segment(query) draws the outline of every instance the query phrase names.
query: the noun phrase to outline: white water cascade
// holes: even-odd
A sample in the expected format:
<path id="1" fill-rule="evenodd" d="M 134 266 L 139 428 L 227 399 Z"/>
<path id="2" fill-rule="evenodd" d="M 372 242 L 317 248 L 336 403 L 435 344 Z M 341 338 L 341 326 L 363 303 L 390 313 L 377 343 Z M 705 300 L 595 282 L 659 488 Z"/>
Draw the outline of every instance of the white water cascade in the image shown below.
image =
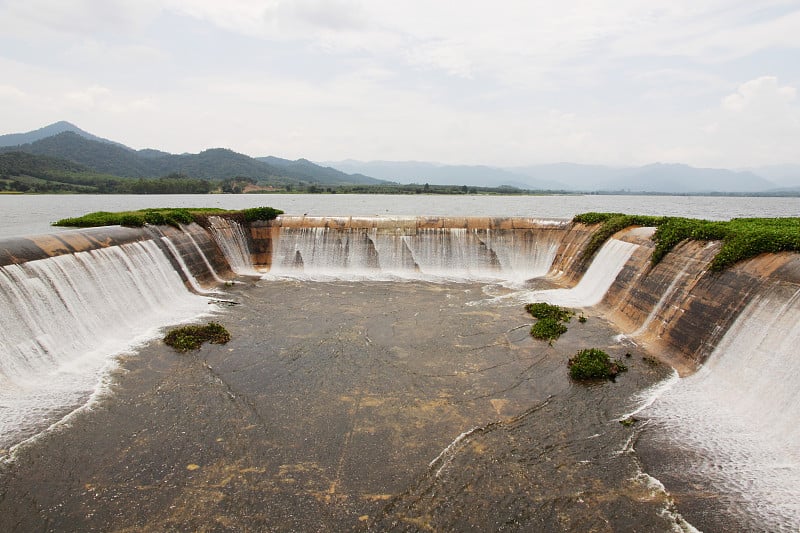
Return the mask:
<path id="1" fill-rule="evenodd" d="M 661 395 L 644 413 L 659 425 L 658 436 L 693 451 L 688 475 L 710 480 L 729 500 L 731 511 L 742 517 L 755 519 L 755 526 L 766 531 L 796 531 L 800 523 L 800 386 L 797 378 L 800 374 L 800 292 L 794 287 L 776 285 L 755 297 L 739 316 L 701 369 L 693 375 L 681 380 Z"/>
<path id="2" fill-rule="evenodd" d="M 236 273 L 242 275 L 262 275 L 254 267 L 247 242 L 243 227 L 235 221 L 223 217 L 211 216 L 209 219 L 211 233 L 215 241 L 222 251 L 232 270 Z"/>
<path id="3" fill-rule="evenodd" d="M 282 228 L 276 243 L 270 275 L 281 277 L 324 277 L 381 279 L 404 278 L 412 279 L 481 280 L 520 282 L 546 275 L 558 250 L 560 235 L 552 231 L 534 232 L 516 232 L 509 230 L 446 228 L 405 230 L 401 228 L 394 230 L 371 228 L 346 229 L 340 230 L 322 227 Z"/>
<path id="4" fill-rule="evenodd" d="M 180 267 L 184 275 L 195 293 L 203 295 L 218 294 L 218 291 L 206 291 L 200 284 L 192 273 L 176 246 L 169 237 L 163 236 L 161 239 L 170 251 L 173 257 Z"/>
<path id="5" fill-rule="evenodd" d="M 493 298 L 491 302 L 523 303 L 538 302 L 544 302 L 567 307 L 590 307 L 599 304 L 633 253 L 639 245 L 611 238 L 607 241 L 597 253 L 588 269 L 579 282 L 575 287 L 564 289 L 527 290 Z"/>
<path id="6" fill-rule="evenodd" d="M 226 280 L 222 279 L 218 274 L 203 250 L 195 239 L 190 232 L 185 232 L 185 234 L 188 238 L 197 252 L 199 254 L 207 268 L 213 277 L 215 281 L 221 284 L 225 284 Z"/>
<path id="7" fill-rule="evenodd" d="M 144 241 L 0 267 L 0 439 L 0 450 L 34 434 L 86 402 L 97 390 L 114 361 L 112 356 L 151 338 L 165 325 L 187 320 L 208 312 L 208 300 L 189 292 L 164 253 L 154 241 Z"/>

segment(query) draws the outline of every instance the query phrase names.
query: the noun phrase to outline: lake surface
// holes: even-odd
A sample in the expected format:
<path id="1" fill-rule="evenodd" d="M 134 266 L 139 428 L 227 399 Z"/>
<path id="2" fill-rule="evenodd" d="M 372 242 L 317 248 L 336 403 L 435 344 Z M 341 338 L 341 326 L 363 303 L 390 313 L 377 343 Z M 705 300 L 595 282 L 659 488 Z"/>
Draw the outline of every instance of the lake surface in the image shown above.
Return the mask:
<path id="1" fill-rule="evenodd" d="M 50 226 L 53 221 L 97 211 L 118 211 L 157 207 L 215 207 L 229 209 L 269 206 L 281 209 L 288 214 L 323 216 L 349 215 L 360 216 L 382 215 L 389 216 L 509 216 L 551 218 L 570 218 L 579 213 L 595 211 L 674 216 L 722 220 L 739 217 L 777 217 L 800 216 L 800 198 L 669 196 L 560 195 L 546 196 L 484 196 L 404 195 L 283 194 L 279 195 L 0 195 L 0 238 L 51 233 L 64 230 Z"/>

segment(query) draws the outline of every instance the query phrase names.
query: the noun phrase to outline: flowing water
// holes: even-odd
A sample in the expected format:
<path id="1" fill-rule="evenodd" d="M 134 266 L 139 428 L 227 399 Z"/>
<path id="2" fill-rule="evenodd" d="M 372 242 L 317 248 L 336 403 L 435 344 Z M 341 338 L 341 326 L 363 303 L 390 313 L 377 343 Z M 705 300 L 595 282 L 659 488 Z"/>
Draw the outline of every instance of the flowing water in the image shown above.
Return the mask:
<path id="1" fill-rule="evenodd" d="M 599 304 L 631 256 L 638 247 L 638 245 L 611 238 L 607 241 L 599 251 L 584 275 L 576 286 L 571 288 L 528 290 L 523 290 L 491 299 L 489 303 L 520 303 L 543 302 L 566 307 L 589 307 Z"/>
<path id="2" fill-rule="evenodd" d="M 239 275 L 261 275 L 256 270 L 253 265 L 246 237 L 242 226 L 235 221 L 219 217 L 213 216 L 209 218 L 211 233 L 220 248 L 225 256 L 232 270 Z"/>
<path id="3" fill-rule="evenodd" d="M 642 411 L 658 429 L 647 434 L 657 442 L 676 444 L 683 450 L 677 462 L 669 467 L 670 476 L 691 485 L 702 479 L 723 493 L 722 501 L 717 503 L 754 530 L 777 531 L 796 531 L 800 521 L 800 404 L 796 376 L 800 375 L 800 358 L 796 355 L 800 342 L 800 291 L 778 285 L 755 297 L 740 315 L 701 369 L 690 377 L 672 382 L 672 387 L 660 391 L 650 407 Z"/>
<path id="4" fill-rule="evenodd" d="M 390 229 L 346 229 L 340 230 L 324 227 L 282 228 L 276 244 L 270 277 L 299 277 L 307 279 L 414 279 L 464 281 L 489 280 L 521 283 L 527 280 L 546 275 L 558 250 L 561 234 L 555 231 L 525 231 L 454 228 L 438 228 L 420 229 L 399 225 Z"/>
<path id="5" fill-rule="evenodd" d="M 800 360 L 794 354 L 800 340 L 800 293 L 792 284 L 774 285 L 756 295 L 726 334 L 701 370 L 685 380 L 671 377 L 647 397 L 641 414 L 652 424 L 639 435 L 644 447 L 683 450 L 666 469 L 654 471 L 658 478 L 687 488 L 707 483 L 691 494 L 688 505 L 714 498 L 715 509 L 728 509 L 734 525 L 746 524 L 752 529 L 793 531 L 800 522 L 800 419 L 800 396 L 792 378 L 800 372 Z M 204 292 L 171 240 L 144 241 L 0 267 L 0 411 L 0 452 L 43 429 L 41 420 L 56 421 L 98 393 L 116 354 L 152 337 L 164 325 L 194 318 L 208 310 L 208 300 L 188 291 L 173 265 L 177 265 L 196 292 Z M 314 291 L 346 307 L 349 296 L 338 297 L 325 291 L 334 286 L 348 296 L 351 280 L 429 280 L 487 284 L 484 296 L 464 300 L 465 317 L 493 312 L 492 306 L 540 301 L 571 307 L 590 307 L 599 304 L 639 246 L 612 238 L 601 249 L 578 284 L 570 289 L 540 289 L 535 280 L 549 272 L 564 235 L 551 229 L 530 231 L 459 228 L 412 228 L 400 222 L 392 228 L 285 227 L 274 244 L 272 269 L 261 283 L 286 289 L 285 280 L 339 280 L 330 285 L 316 284 Z M 517 443 L 544 424 L 527 415 L 506 424 L 490 424 L 475 432 L 464 426 L 449 437 L 442 456 L 431 463 L 433 478 L 420 481 L 419 491 L 435 491 L 454 464 L 498 435 Z M 237 223 L 212 217 L 211 233 L 233 270 L 240 274 L 256 274 L 249 254 L 247 237 Z M 382 373 L 403 362 L 408 346 L 393 343 L 394 325 L 374 332 L 367 322 L 350 343 L 370 348 L 373 337 L 382 336 L 396 358 Z M 687 268 L 678 271 L 634 335 L 641 334 L 680 287 Z M 295 333 L 305 343 L 296 354 L 290 345 L 282 355 L 293 371 L 295 363 L 302 365 L 308 350 L 327 357 L 327 346 Z M 414 488 L 394 505 L 409 517 L 432 510 L 414 499 Z M 289 300 L 285 311 L 301 321 L 308 302 Z M 541 407 L 555 416 L 570 404 L 569 396 Z M 588 447 L 569 444 L 564 460 L 575 462 Z M 498 417 L 510 399 L 498 394 L 490 402 Z M 339 338 L 337 332 L 333 359 L 324 361 L 341 372 Z M 430 335 L 435 318 L 418 326 L 416 314 L 405 319 Z M 597 432 L 604 432 L 612 416 L 606 412 L 597 422 Z M 442 376 L 415 368 L 413 378 Z M 451 377 L 484 371 L 467 368 L 454 371 Z M 689 520 L 703 526 L 702 512 L 696 510 Z M 454 491 L 465 478 L 459 474 L 450 478 Z M 209 260 L 192 238 L 204 264 L 213 272 Z M 448 517 L 445 504 L 436 502 L 436 512 Z M 555 439 L 559 431 L 557 422 L 547 433 Z M 502 283 L 501 297 L 487 298 Z M 322 312 L 313 327 L 328 323 Z M 576 398 L 587 396 L 582 391 L 569 389 Z M 517 459 L 510 444 L 508 461 Z M 470 346 L 481 351 L 494 344 Z M 362 360 L 367 375 L 374 368 Z M 172 262 L 159 244 L 173 253 Z M 579 475 L 580 463 L 575 463 L 573 475 Z M 529 442 L 532 451 L 543 442 Z M 601 390 L 588 391 L 605 399 Z M 601 446 L 598 459 L 609 451 Z M 511 390 L 532 378 L 524 377 Z M 357 317 L 361 309 L 349 309 Z"/>
<path id="6" fill-rule="evenodd" d="M 188 292 L 169 260 L 152 240 L 26 262 L 20 265 L 8 265 L 0 268 L 0 321 L 3 331 L 0 341 L 0 448 L 5 448 L 36 432 L 44 420 L 58 420 L 56 413 L 64 413 L 83 403 L 95 392 L 113 359 L 111 355 L 127 350 L 148 339 L 164 324 L 186 320 L 208 311 L 207 300 Z"/>

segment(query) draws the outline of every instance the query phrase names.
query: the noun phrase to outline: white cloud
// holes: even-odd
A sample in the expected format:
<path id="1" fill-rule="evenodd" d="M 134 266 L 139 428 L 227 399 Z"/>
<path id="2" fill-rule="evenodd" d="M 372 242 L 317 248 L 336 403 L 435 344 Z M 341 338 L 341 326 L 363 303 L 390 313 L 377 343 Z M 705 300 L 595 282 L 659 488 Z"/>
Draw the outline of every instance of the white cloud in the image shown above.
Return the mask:
<path id="1" fill-rule="evenodd" d="M 724 98 L 721 105 L 726 110 L 738 113 L 752 112 L 758 114 L 757 119 L 771 119 L 777 114 L 781 114 L 789 108 L 789 104 L 795 99 L 797 89 L 787 86 L 779 86 L 777 78 L 773 76 L 764 76 L 741 84 L 736 92 Z"/>
<path id="2" fill-rule="evenodd" d="M 250 154 L 319 159 L 430 159 L 453 163 L 521 164 L 562 160 L 620 164 L 646 163 L 657 160 L 728 166 L 799 161 L 796 88 L 800 82 L 800 9 L 795 0 L 683 0 L 562 2 L 511 0 L 494 4 L 478 1 L 292 0 L 74 0 L 0 1 L 1 68 L 0 111 L 6 131 L 23 131 L 62 119 L 136 147 L 147 146 L 180 152 L 224 145 Z"/>
<path id="3" fill-rule="evenodd" d="M 27 0 L 23 1 L 5 0 L 0 2 L 0 20 L 6 21 L 0 25 L 4 32 L 10 32 L 21 37 L 27 36 L 32 39 L 41 38 L 41 33 L 46 31 L 67 34 L 83 35 L 97 33 L 116 34 L 133 32 L 140 28 L 157 14 L 157 0 L 71 0 L 67 2 L 59 0 Z"/>

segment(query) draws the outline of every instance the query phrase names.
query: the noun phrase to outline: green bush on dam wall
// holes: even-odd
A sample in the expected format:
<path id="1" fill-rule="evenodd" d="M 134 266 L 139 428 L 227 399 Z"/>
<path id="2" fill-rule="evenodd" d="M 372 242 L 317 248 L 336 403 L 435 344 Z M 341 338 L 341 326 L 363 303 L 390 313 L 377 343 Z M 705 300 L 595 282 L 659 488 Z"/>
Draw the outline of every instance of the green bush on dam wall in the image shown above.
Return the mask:
<path id="1" fill-rule="evenodd" d="M 151 208 L 134 211 L 118 212 L 114 213 L 102 211 L 90 213 L 80 217 L 66 218 L 53 223 L 54 226 L 77 227 L 81 228 L 117 225 L 132 227 L 140 227 L 146 224 L 177 226 L 194 222 L 207 227 L 207 219 L 211 216 L 218 216 L 235 219 L 239 221 L 247 222 L 272 220 L 284 212 L 270 207 L 258 207 L 238 211 L 234 211 L 215 208 Z"/>
<path id="2" fill-rule="evenodd" d="M 722 247 L 710 263 L 709 268 L 714 271 L 720 271 L 740 261 L 765 253 L 792 252 L 800 252 L 800 218 L 751 218 L 733 219 L 729 221 L 713 221 L 675 217 L 662 217 L 591 212 L 577 215 L 573 218 L 573 222 L 591 225 L 600 224 L 584 250 L 583 261 L 588 262 L 606 241 L 615 233 L 631 226 L 649 226 L 658 228 L 652 238 L 656 245 L 651 257 L 652 264 L 657 264 L 680 242 L 685 240 L 706 241 L 722 241 Z"/>

